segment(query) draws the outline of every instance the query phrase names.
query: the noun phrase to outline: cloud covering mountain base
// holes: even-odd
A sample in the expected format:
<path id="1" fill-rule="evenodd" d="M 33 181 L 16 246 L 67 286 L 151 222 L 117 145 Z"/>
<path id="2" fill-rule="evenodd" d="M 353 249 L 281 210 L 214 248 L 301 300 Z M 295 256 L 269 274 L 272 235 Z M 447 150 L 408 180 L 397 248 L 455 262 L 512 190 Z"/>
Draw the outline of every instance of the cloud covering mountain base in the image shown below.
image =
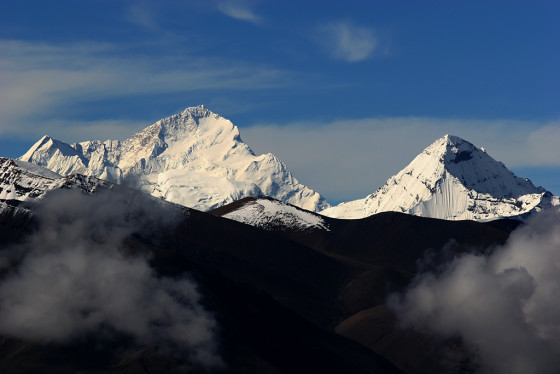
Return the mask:
<path id="1" fill-rule="evenodd" d="M 192 361 L 207 368 L 221 365 L 215 341 L 216 323 L 213 317 L 200 303 L 201 296 L 195 283 L 185 274 L 179 278 L 159 277 L 150 266 L 148 255 L 125 254 L 125 241 L 136 232 L 148 233 L 177 222 L 179 211 L 136 193 L 114 191 L 87 196 L 73 189 L 49 192 L 34 210 L 39 224 L 39 229 L 18 246 L 5 248 L 0 254 L 0 268 L 4 275 L 0 283 L 0 334 L 28 341 L 66 343 L 87 335 L 102 336 L 114 334 L 125 335 L 141 346 L 159 346 L 161 353 L 186 356 Z"/>
<path id="2" fill-rule="evenodd" d="M 488 256 L 471 253 L 457 257 L 438 271 L 420 274 L 410 288 L 403 295 L 392 295 L 388 304 L 397 312 L 403 325 L 433 332 L 446 336 L 461 336 L 467 347 L 476 354 L 483 373 L 557 373 L 560 366 L 560 269 L 560 210 L 555 208 L 539 214 L 513 233 L 507 243 Z"/>

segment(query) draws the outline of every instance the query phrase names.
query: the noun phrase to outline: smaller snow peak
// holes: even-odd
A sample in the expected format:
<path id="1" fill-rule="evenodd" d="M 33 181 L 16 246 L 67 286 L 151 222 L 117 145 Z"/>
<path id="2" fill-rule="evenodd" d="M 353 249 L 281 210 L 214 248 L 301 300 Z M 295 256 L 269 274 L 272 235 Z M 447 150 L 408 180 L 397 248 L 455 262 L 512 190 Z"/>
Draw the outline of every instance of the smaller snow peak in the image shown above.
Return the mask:
<path id="1" fill-rule="evenodd" d="M 319 215 L 284 202 L 269 198 L 260 198 L 248 202 L 237 209 L 223 215 L 222 217 L 230 219 L 253 226 L 273 231 L 289 229 L 297 231 L 304 231 L 318 229 L 330 231 L 329 227 L 323 218 Z"/>
<path id="2" fill-rule="evenodd" d="M 58 152 L 60 155 L 73 157 L 74 156 L 80 158 L 83 162 L 87 164 L 87 160 L 84 159 L 82 155 L 68 144 L 45 135 L 29 149 L 27 153 L 18 158 L 24 161 L 37 163 L 41 166 L 46 166 L 47 162 L 43 160 Z"/>

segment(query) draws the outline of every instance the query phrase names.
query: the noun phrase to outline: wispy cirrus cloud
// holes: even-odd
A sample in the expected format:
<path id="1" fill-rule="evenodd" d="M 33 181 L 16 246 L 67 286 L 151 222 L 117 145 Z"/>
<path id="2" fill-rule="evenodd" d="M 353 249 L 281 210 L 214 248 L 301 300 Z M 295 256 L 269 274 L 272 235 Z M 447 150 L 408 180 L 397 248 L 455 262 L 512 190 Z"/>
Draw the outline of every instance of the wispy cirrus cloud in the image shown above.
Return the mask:
<path id="1" fill-rule="evenodd" d="M 217 9 L 225 15 L 238 20 L 249 22 L 254 24 L 258 24 L 262 23 L 262 17 L 256 14 L 249 4 L 244 2 L 225 1 L 217 3 Z"/>
<path id="2" fill-rule="evenodd" d="M 317 39 L 332 57 L 332 58 L 348 62 L 357 62 L 372 58 L 379 45 L 379 39 L 373 28 L 365 26 L 358 25 L 351 21 L 347 20 L 331 22 L 321 25 L 318 29 L 318 34 Z"/>
<path id="3" fill-rule="evenodd" d="M 0 134 L 34 133 L 37 129 L 42 136 L 44 127 L 57 122 L 73 127 L 73 133 L 78 134 L 84 127 L 72 126 L 68 118 L 68 111 L 99 101 L 126 99 L 130 100 L 136 97 L 181 94 L 197 92 L 249 90 L 283 87 L 290 83 L 289 73 L 281 70 L 251 65 L 242 61 L 223 61 L 218 58 L 207 58 L 186 53 L 175 55 L 156 53 L 138 53 L 131 45 L 130 50 L 120 44 L 83 42 L 65 45 L 14 40 L 0 40 L 0 50 L 4 51 L 0 57 Z M 114 124 L 115 118 L 102 121 L 98 119 L 91 124 L 110 130 L 110 126 Z M 109 131 L 96 136 L 115 138 Z M 89 135 L 92 131 L 86 130 L 83 135 Z M 119 127 L 125 126 L 126 122 L 120 122 Z M 80 124 L 86 125 L 82 118 Z"/>

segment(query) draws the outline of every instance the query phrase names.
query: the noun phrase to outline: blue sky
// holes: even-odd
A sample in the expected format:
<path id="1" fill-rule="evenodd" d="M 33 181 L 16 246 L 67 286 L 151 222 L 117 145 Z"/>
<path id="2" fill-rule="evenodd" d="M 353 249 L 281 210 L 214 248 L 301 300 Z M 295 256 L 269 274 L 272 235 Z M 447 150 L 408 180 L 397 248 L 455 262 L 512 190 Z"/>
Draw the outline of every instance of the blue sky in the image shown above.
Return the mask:
<path id="1" fill-rule="evenodd" d="M 334 202 L 362 197 L 376 189 L 434 140 L 450 132 L 481 146 L 517 173 L 560 195 L 560 21 L 560 2 L 554 1 L 177 1 L 50 1 L 2 0 L 0 4 L 0 156 L 17 157 L 45 133 L 67 142 L 95 139 L 124 138 L 158 120 L 188 107 L 202 104 L 239 125 L 243 139 L 258 153 L 272 152 L 286 162 L 297 178 Z"/>

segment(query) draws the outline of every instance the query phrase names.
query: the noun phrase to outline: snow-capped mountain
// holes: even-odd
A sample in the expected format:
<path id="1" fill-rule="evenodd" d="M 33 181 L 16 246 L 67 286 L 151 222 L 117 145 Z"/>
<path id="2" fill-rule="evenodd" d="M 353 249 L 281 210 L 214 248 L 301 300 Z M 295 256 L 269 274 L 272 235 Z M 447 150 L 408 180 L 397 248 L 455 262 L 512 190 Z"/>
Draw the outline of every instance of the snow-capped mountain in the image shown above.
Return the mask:
<path id="1" fill-rule="evenodd" d="M 283 163 L 270 153 L 257 156 L 240 138 L 239 129 L 228 120 L 210 111 L 203 106 L 186 108 L 183 112 L 161 120 L 125 140 L 87 141 L 70 145 L 46 136 L 33 145 L 21 160 L 37 164 L 63 175 L 79 173 L 119 183 L 129 176 L 137 178 L 144 189 L 153 195 L 180 204 L 202 210 L 212 209 L 248 196 L 269 196 L 312 211 L 319 211 L 330 206 L 325 199 L 316 192 L 298 182 Z"/>
<path id="2" fill-rule="evenodd" d="M 253 226 L 260 227 L 269 230 L 279 230 L 290 229 L 296 231 L 304 231 L 308 229 L 321 229 L 329 231 L 329 227 L 324 218 L 320 215 L 274 199 L 266 198 L 246 198 L 211 212 L 217 215 Z"/>
<path id="3" fill-rule="evenodd" d="M 0 157 L 0 200 L 9 200 L 26 201 L 41 198 L 47 191 L 59 188 L 77 188 L 85 192 L 93 192 L 100 188 L 111 188 L 112 184 L 102 180 L 92 177 L 76 174 L 65 177 L 52 171 L 34 164 L 23 161 Z"/>
<path id="4" fill-rule="evenodd" d="M 324 210 L 320 213 L 335 218 L 360 218 L 384 211 L 397 211 L 421 216 L 453 220 L 467 219 L 484 220 L 505 217 L 513 217 L 558 204 L 558 198 L 541 187 L 535 187 L 530 180 L 517 177 L 502 164 L 489 156 L 484 149 L 480 149 L 467 141 L 455 136 L 446 135 L 429 146 L 408 165 L 396 175 L 390 178 L 383 187 L 365 198 L 341 204 Z"/>

